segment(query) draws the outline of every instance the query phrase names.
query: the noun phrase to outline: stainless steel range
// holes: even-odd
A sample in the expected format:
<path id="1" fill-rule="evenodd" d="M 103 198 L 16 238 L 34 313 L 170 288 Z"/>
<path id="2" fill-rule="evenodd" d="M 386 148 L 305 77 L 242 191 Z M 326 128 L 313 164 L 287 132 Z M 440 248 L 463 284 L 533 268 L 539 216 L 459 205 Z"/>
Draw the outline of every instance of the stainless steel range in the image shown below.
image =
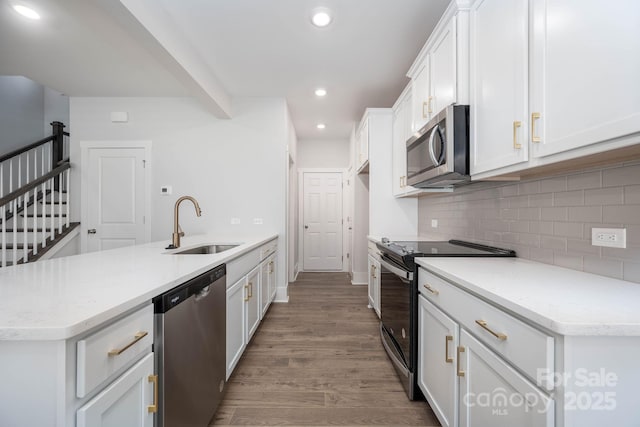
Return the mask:
<path id="1" fill-rule="evenodd" d="M 377 246 L 381 252 L 380 291 L 381 322 L 380 329 L 382 342 L 402 382 L 409 399 L 414 400 L 424 399 L 417 385 L 418 309 L 417 268 L 415 257 L 516 257 L 515 251 L 456 240 L 444 241 L 402 241 L 392 242 L 384 238 Z"/>

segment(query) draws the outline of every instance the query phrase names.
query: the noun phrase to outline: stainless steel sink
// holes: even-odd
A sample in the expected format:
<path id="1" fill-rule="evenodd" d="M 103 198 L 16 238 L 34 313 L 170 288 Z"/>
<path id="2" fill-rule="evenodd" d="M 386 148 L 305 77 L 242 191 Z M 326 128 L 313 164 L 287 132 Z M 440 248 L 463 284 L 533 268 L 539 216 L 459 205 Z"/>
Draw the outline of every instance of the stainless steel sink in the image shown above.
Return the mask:
<path id="1" fill-rule="evenodd" d="M 183 250 L 174 252 L 171 254 L 211 254 L 220 253 L 234 248 L 240 245 L 238 244 L 216 244 L 212 245 L 205 245 Z"/>

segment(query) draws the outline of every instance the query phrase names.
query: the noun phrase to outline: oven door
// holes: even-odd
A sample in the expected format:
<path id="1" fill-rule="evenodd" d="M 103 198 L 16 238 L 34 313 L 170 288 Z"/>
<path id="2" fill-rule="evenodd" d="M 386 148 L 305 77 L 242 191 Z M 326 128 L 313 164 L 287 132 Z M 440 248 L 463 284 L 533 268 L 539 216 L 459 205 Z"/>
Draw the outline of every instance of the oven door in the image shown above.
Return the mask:
<path id="1" fill-rule="evenodd" d="M 383 330 L 382 337 L 387 351 L 396 365 L 401 364 L 406 371 L 414 372 L 410 357 L 412 332 L 411 327 L 411 296 L 414 273 L 390 260 L 383 255 L 380 261 L 381 266 L 380 277 L 380 295 L 381 317 Z M 401 372 L 406 375 L 406 372 Z"/>

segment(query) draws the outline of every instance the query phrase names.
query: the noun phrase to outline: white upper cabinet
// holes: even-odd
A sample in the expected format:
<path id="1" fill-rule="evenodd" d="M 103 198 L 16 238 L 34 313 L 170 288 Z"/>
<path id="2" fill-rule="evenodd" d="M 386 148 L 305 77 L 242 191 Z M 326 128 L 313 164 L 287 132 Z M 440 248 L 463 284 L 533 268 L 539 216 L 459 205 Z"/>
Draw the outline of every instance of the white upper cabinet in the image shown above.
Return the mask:
<path id="1" fill-rule="evenodd" d="M 528 11 L 528 0 L 513 0 L 506 2 L 499 0 L 481 0 L 475 2 L 470 11 L 470 70 L 471 78 L 470 89 L 471 147 L 472 154 L 470 167 L 472 175 L 494 169 L 523 162 L 528 160 Z"/>
<path id="2" fill-rule="evenodd" d="M 607 2 L 576 0 L 533 0 L 532 5 L 532 72 L 530 86 L 532 95 L 531 104 L 532 115 L 539 113 L 539 119 L 534 120 L 531 135 L 540 139 L 532 145 L 534 157 L 545 156 L 632 134 L 640 131 L 640 88 L 638 81 L 640 74 L 640 3 L 636 0 L 619 0 Z"/>
<path id="3" fill-rule="evenodd" d="M 356 136 L 356 147 L 358 155 L 358 159 L 356 170 L 359 173 L 364 173 L 368 172 L 369 156 L 369 127 L 368 118 L 364 118 L 361 123 Z"/>
<path id="4" fill-rule="evenodd" d="M 468 6 L 466 1 L 453 0 L 450 4 L 409 71 L 407 75 L 412 80 L 412 119 L 411 130 L 415 131 L 420 129 L 435 115 L 447 106 L 455 103 L 464 104 L 468 103 Z"/>
<path id="5" fill-rule="evenodd" d="M 449 21 L 435 39 L 434 43 L 430 51 L 430 59 L 429 63 L 430 69 L 430 96 L 427 103 L 428 110 L 430 113 L 430 117 L 439 112 L 447 106 L 457 101 L 456 90 L 457 92 L 456 79 L 456 17 L 454 16 Z"/>
<path id="6" fill-rule="evenodd" d="M 484 179 L 502 175 L 513 175 L 524 170 L 566 161 L 579 165 L 590 160 L 587 156 L 597 156 L 602 161 L 602 153 L 607 152 L 607 160 L 623 159 L 624 151 L 614 151 L 640 142 L 640 93 L 638 86 L 640 63 L 640 1 L 622 0 L 608 3 L 576 0 L 516 0 L 505 2 L 494 0 L 475 0 L 471 7 L 470 25 L 471 169 L 472 179 Z"/>

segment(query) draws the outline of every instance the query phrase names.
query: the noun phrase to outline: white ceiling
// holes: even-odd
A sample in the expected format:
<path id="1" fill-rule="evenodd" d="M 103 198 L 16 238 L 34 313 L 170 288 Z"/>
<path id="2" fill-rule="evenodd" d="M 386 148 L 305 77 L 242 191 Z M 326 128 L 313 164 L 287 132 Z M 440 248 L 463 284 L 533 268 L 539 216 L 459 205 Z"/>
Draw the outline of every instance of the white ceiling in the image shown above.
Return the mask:
<path id="1" fill-rule="evenodd" d="M 172 35 L 191 45 L 192 51 L 207 67 L 212 76 L 230 96 L 286 97 L 299 139 L 346 139 L 366 107 L 390 107 L 408 81 L 405 74 L 450 0 L 155 0 L 155 7 L 163 7 L 174 28 Z M 34 8 L 42 12 L 43 18 L 40 22 L 29 22 L 15 14 L 9 7 L 9 0 L 0 0 L 0 74 L 21 74 L 71 96 L 182 96 L 192 92 L 192 86 L 166 59 L 140 30 L 132 31 L 134 19 L 124 17 L 121 7 L 115 13 L 107 0 L 29 0 Z M 310 11 L 319 6 L 330 8 L 335 19 L 328 28 L 319 29 L 310 24 Z M 324 99 L 317 99 L 312 91 L 321 86 L 329 91 Z M 320 132 L 315 125 L 321 121 L 328 127 Z"/>

